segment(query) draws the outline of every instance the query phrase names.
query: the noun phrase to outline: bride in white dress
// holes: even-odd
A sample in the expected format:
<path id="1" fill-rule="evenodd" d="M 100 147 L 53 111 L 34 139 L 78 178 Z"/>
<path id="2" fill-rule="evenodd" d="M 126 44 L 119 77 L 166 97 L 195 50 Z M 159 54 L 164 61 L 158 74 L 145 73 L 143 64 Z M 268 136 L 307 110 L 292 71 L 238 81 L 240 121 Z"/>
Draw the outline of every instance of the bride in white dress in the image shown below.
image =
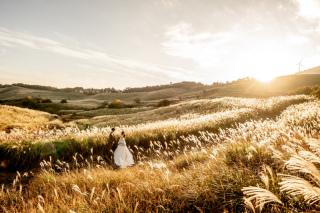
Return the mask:
<path id="1" fill-rule="evenodd" d="M 121 167 L 122 168 L 127 168 L 125 167 L 130 166 L 134 165 L 133 155 L 130 152 L 126 145 L 125 138 L 125 134 L 123 130 L 121 133 L 121 136 L 118 143 L 118 147 L 116 149 L 114 153 L 114 158 L 115 164 Z"/>

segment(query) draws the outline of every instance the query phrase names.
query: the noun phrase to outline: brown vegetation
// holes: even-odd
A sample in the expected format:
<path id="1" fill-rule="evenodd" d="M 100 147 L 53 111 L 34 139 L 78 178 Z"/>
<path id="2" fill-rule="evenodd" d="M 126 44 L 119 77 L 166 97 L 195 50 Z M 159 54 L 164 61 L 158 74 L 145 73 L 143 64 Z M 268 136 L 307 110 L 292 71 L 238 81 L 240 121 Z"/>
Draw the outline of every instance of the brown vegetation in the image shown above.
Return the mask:
<path id="1" fill-rule="evenodd" d="M 3 186 L 0 192 L 0 205 L 3 211 L 8 212 L 79 212 L 83 211 L 92 212 L 96 211 L 105 212 L 162 212 L 166 211 L 181 212 L 243 212 L 247 211 L 258 212 L 316 212 L 320 210 L 318 201 L 319 193 L 319 174 L 318 165 L 320 161 L 318 150 L 320 146 L 319 139 L 320 118 L 318 114 L 320 102 L 312 101 L 289 107 L 275 120 L 249 121 L 228 129 L 221 129 L 219 133 L 202 132 L 200 136 L 190 135 L 180 140 L 175 140 L 167 144 L 160 144 L 154 141 L 150 147 L 146 149 L 139 147 L 140 159 L 135 167 L 115 170 L 107 166 L 103 158 L 95 155 L 96 149 L 90 151 L 91 155 L 86 160 L 79 154 L 74 154 L 72 162 L 46 160 L 41 162 L 42 171 L 34 176 L 32 182 L 26 186 L 20 184 L 26 176 L 33 176 L 33 173 L 18 174 L 11 186 Z"/>
<path id="2" fill-rule="evenodd" d="M 0 130 L 11 129 L 15 128 L 19 129 L 26 128 L 35 130 L 42 126 L 57 126 L 61 125 L 61 121 L 60 121 L 54 116 L 48 113 L 33 110 L 10 106 L 2 105 L 0 105 Z"/>

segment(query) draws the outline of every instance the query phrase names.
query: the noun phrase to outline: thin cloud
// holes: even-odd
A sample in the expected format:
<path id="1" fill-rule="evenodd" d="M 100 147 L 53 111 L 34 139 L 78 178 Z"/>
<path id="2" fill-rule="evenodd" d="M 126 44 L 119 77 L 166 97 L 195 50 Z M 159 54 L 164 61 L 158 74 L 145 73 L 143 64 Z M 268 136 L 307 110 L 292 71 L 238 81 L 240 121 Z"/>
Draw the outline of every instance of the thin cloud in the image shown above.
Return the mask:
<path id="1" fill-rule="evenodd" d="M 234 34 L 228 32 L 216 33 L 215 34 L 208 32 L 195 33 L 193 29 L 191 24 L 185 23 L 178 23 L 180 24 L 168 28 L 168 30 L 165 34 L 167 40 L 162 44 L 165 50 L 168 55 L 175 56 L 187 59 L 191 59 L 197 63 L 201 66 L 206 67 L 211 67 L 215 64 L 219 62 L 220 58 L 227 53 L 225 47 L 225 45 L 233 41 L 234 39 Z"/>
<path id="2" fill-rule="evenodd" d="M 15 32 L 4 28 L 0 28 L 0 45 L 10 47 L 24 47 L 53 53 L 67 57 L 84 60 L 88 63 L 93 64 L 97 68 L 104 68 L 105 71 L 114 70 L 110 73 L 118 72 L 118 74 L 131 74 L 131 76 L 150 77 L 160 76 L 164 80 L 175 78 L 178 82 L 183 74 L 185 79 L 194 80 L 193 72 L 179 68 L 155 64 L 137 60 L 130 59 L 104 53 L 105 52 L 82 48 L 76 48 L 77 50 L 68 47 L 61 43 L 54 40 L 35 36 L 28 33 Z M 59 36 L 69 40 L 71 39 L 60 35 Z"/>
<path id="3" fill-rule="evenodd" d="M 80 43 L 73 38 L 64 34 L 63 34 L 59 32 L 54 32 L 54 36 L 55 35 L 59 38 L 66 42 L 67 42 L 71 43 L 70 42 L 74 44 L 79 45 Z"/>

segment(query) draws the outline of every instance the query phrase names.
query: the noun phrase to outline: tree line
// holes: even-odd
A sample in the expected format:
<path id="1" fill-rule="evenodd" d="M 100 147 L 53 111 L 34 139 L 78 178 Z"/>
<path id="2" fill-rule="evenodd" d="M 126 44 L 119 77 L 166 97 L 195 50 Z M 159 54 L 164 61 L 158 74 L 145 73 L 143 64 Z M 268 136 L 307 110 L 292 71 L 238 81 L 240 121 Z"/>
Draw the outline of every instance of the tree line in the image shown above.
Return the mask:
<path id="1" fill-rule="evenodd" d="M 15 84 L 7 85 L 9 84 L 4 85 L 0 84 L 0 88 L 4 88 L 12 86 L 16 86 L 25 88 L 38 90 L 55 91 L 62 92 L 75 93 L 79 93 L 91 95 L 101 93 L 118 93 L 122 91 L 120 90 L 118 90 L 112 87 L 113 88 L 105 88 L 101 89 L 91 88 L 75 87 L 71 88 L 60 88 L 49 86 L 36 85 L 32 85 L 20 83 L 13 83 Z"/>
<path id="2" fill-rule="evenodd" d="M 160 90 L 172 88 L 177 88 L 188 89 L 194 87 L 204 86 L 204 84 L 195 82 L 183 81 L 185 82 L 176 83 L 172 83 L 165 85 L 159 85 L 142 87 L 132 88 L 128 87 L 121 92 L 125 93 L 140 92 L 148 92 Z"/>

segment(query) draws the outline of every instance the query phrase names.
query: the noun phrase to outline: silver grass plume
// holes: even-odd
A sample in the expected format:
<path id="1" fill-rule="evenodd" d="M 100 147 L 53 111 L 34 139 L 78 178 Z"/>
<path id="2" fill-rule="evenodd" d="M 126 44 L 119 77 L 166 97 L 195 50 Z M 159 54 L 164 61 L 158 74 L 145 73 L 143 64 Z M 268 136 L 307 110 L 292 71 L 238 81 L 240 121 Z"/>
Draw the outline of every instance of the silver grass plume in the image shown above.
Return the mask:
<path id="1" fill-rule="evenodd" d="M 288 175 L 281 175 L 282 177 L 282 181 L 278 184 L 281 186 L 280 189 L 282 192 L 286 192 L 293 196 L 303 196 L 306 201 L 311 204 L 312 204 L 320 200 L 320 188 L 318 187 L 313 186 L 311 183 L 306 180 L 305 179 L 294 176 Z"/>
<path id="2" fill-rule="evenodd" d="M 256 199 L 257 207 L 263 206 L 264 205 L 268 203 L 274 202 L 276 203 L 283 204 L 279 198 L 271 192 L 268 190 L 257 187 L 245 187 L 241 189 L 246 196 L 249 196 L 249 200 Z"/>

